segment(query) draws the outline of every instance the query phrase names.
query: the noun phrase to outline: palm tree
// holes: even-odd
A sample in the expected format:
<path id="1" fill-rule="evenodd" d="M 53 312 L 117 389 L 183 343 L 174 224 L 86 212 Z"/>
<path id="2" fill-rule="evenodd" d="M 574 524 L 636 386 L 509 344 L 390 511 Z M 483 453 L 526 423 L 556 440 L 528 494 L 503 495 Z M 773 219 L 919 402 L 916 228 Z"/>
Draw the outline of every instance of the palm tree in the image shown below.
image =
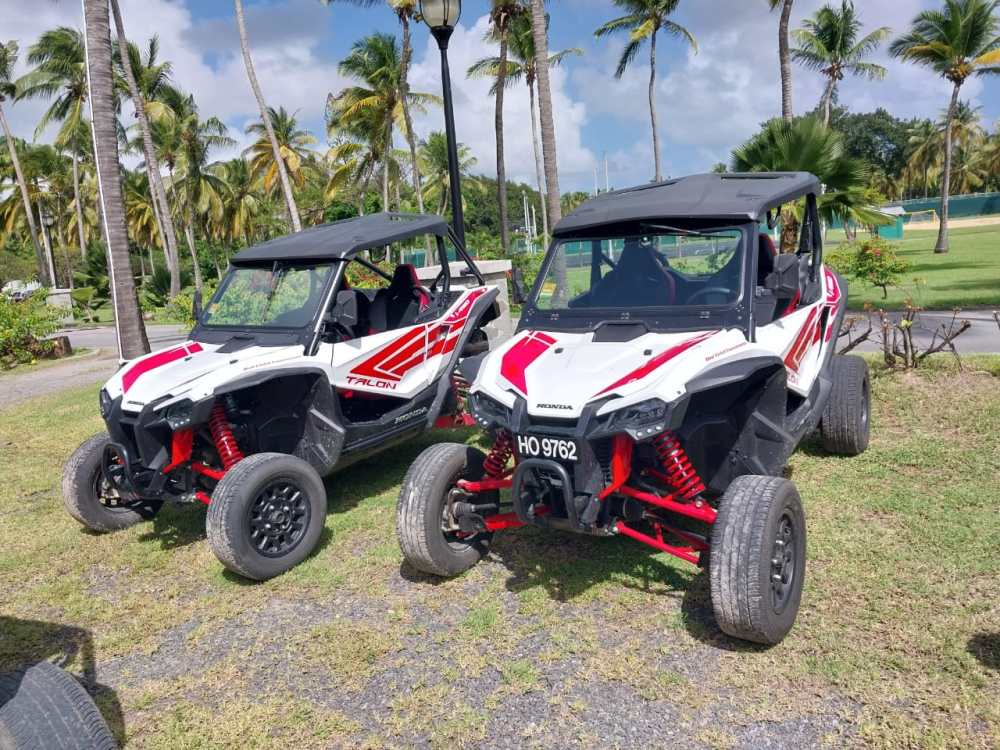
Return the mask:
<path id="1" fill-rule="evenodd" d="M 288 212 L 294 232 L 301 231 L 301 222 L 291 185 L 280 150 L 280 146 L 275 135 L 269 114 L 269 110 L 264 99 L 261 88 L 258 82 L 251 57 L 242 4 L 242 0 L 234 0 L 237 25 L 240 37 L 242 53 L 248 78 L 259 108 L 260 116 L 273 152 L 273 157 Z"/>
<path id="2" fill-rule="evenodd" d="M 394 126 L 406 127 L 400 83 L 400 65 L 399 50 L 394 35 L 376 33 L 356 41 L 347 57 L 339 65 L 340 72 L 357 80 L 362 85 L 348 86 L 337 95 L 328 97 L 328 128 L 347 131 L 364 138 L 370 143 L 382 164 L 382 201 L 384 210 L 388 210 L 389 202 L 390 167 Z M 439 98 L 430 94 L 413 92 L 407 89 L 406 100 L 412 111 L 423 111 L 426 104 L 439 102 Z"/>
<path id="3" fill-rule="evenodd" d="M 149 352 L 149 346 L 139 306 L 130 260 L 121 184 L 116 111 L 117 102 L 114 85 L 108 4 L 106 0 L 84 0 L 84 17 L 87 51 L 87 69 L 91 90 L 90 102 L 94 140 L 94 157 L 103 210 L 103 224 L 107 241 L 114 304 L 121 358 L 131 359 Z"/>
<path id="4" fill-rule="evenodd" d="M 496 68 L 497 83 L 492 92 L 495 97 L 495 111 L 494 124 L 496 148 L 498 198 L 501 248 L 505 255 L 509 250 L 509 228 L 508 205 L 505 163 L 503 123 L 503 110 L 508 68 L 508 56 L 509 36 L 512 20 L 524 12 L 523 7 L 518 0 L 491 0 L 490 17 L 491 29 L 486 38 L 499 43 L 499 55 Z"/>
<path id="5" fill-rule="evenodd" d="M 945 0 L 944 9 L 923 11 L 914 18 L 909 31 L 891 43 L 890 52 L 893 56 L 930 68 L 952 83 L 953 88 L 948 110 L 945 132 L 939 232 L 935 248 L 936 253 L 947 253 L 949 248 L 948 221 L 953 134 L 952 127 L 962 85 L 972 75 L 1000 74 L 1000 37 L 997 33 L 1000 22 L 995 14 L 1000 4 L 1000 0 Z"/>
<path id="6" fill-rule="evenodd" d="M 825 125 L 817 117 L 804 117 L 789 123 L 779 119 L 770 120 L 762 130 L 732 152 L 731 166 L 733 171 L 744 172 L 808 171 L 815 175 L 826 188 L 817 200 L 820 217 L 828 222 L 836 218 L 846 221 L 850 220 L 865 224 L 885 224 L 885 216 L 868 205 L 864 197 L 864 190 L 868 182 L 868 170 L 863 161 L 847 156 L 843 136 Z M 782 251 L 795 251 L 798 221 L 796 210 L 782 212 Z"/>
<path id="7" fill-rule="evenodd" d="M 125 207 L 125 218 L 129 236 L 137 246 L 147 248 L 152 273 L 156 268 L 153 252 L 154 247 L 163 245 L 159 215 L 152 196 L 148 175 L 145 171 L 124 170 L 122 177 L 123 194 Z"/>
<path id="8" fill-rule="evenodd" d="M 157 64 L 158 41 L 155 35 L 151 38 L 147 51 L 147 59 L 144 64 L 137 48 L 127 41 L 118 0 L 110 0 L 116 30 L 118 53 L 118 61 L 132 99 L 140 132 L 146 172 L 150 189 L 155 220 L 158 225 L 170 278 L 170 294 L 175 297 L 180 291 L 180 268 L 177 240 L 153 142 L 147 111 L 146 98 L 138 83 L 140 70 L 147 90 L 167 84 L 170 73 L 170 63 Z"/>
<path id="9" fill-rule="evenodd" d="M 294 185 L 301 189 L 305 182 L 305 166 L 314 156 L 308 147 L 316 142 L 315 137 L 306 131 L 299 129 L 295 116 L 281 107 L 277 110 L 269 107 L 269 118 L 272 124 L 272 131 L 279 146 L 279 150 L 286 174 Z M 254 179 L 260 179 L 265 189 L 270 193 L 279 185 L 279 172 L 266 128 L 262 120 L 249 125 L 246 129 L 246 134 L 258 135 L 258 140 L 244 151 L 244 156 L 250 157 L 250 166 Z"/>
<path id="10" fill-rule="evenodd" d="M 541 148 L 538 137 L 537 108 L 535 87 L 537 74 L 535 63 L 535 50 L 530 18 L 521 14 L 512 19 L 509 31 L 509 56 L 506 67 L 505 85 L 512 86 L 523 80 L 528 85 L 533 148 L 535 160 L 537 189 L 542 198 L 541 204 L 543 235 L 548 236 L 548 218 L 545 197 L 545 182 Z M 500 57 L 484 57 L 468 68 L 467 75 L 471 77 L 490 77 L 494 81 L 489 93 L 494 94 L 499 84 Z M 570 55 L 583 55 L 583 51 L 578 48 L 571 48 L 549 55 L 549 66 L 560 65 L 564 59 Z"/>
<path id="11" fill-rule="evenodd" d="M 981 106 L 973 106 L 969 101 L 958 101 L 952 117 L 952 141 L 954 146 L 966 148 L 974 145 L 981 141 L 985 134 L 981 121 Z M 943 111 L 938 122 L 939 133 L 943 136 L 947 126 L 947 111 Z"/>
<path id="12" fill-rule="evenodd" d="M 256 180 L 247 161 L 242 158 L 237 158 L 213 165 L 211 171 L 224 181 L 225 187 L 223 201 L 224 207 L 221 224 L 222 230 L 222 237 L 232 245 L 249 245 L 251 240 L 251 228 L 262 207 L 261 201 L 254 187 Z"/>
<path id="13" fill-rule="evenodd" d="M 79 31 L 66 27 L 59 27 L 43 33 L 36 43 L 29 48 L 28 62 L 36 67 L 18 81 L 19 99 L 45 98 L 54 99 L 34 130 L 36 139 L 52 121 L 63 123 L 55 139 L 56 144 L 69 151 L 73 160 L 73 170 L 76 195 L 78 237 L 81 255 L 85 257 L 85 238 L 81 231 L 83 226 L 82 205 L 79 194 L 79 155 L 86 152 L 88 139 L 82 140 L 79 135 L 88 130 L 83 109 L 87 101 L 88 89 L 83 37 Z"/>
<path id="14" fill-rule="evenodd" d="M 648 39 L 650 43 L 650 73 L 648 93 L 652 133 L 655 170 L 654 180 L 658 182 L 663 180 L 659 147 L 658 121 L 655 102 L 656 50 L 657 33 L 661 31 L 685 40 L 697 51 L 697 42 L 687 29 L 667 18 L 678 6 L 680 0 L 614 0 L 614 4 L 626 11 L 627 15 L 609 21 L 595 31 L 595 36 L 600 38 L 618 31 L 629 31 L 629 40 L 619 60 L 615 74 L 616 78 L 621 78 L 638 53 L 643 43 Z"/>
<path id="15" fill-rule="evenodd" d="M 926 119 L 918 121 L 907 130 L 907 170 L 912 179 L 919 177 L 923 186 L 925 199 L 929 192 L 931 170 L 935 168 L 940 160 L 941 146 L 941 135 L 938 129 L 932 121 Z"/>
<path id="16" fill-rule="evenodd" d="M 548 30 L 548 19 L 545 11 L 544 0 L 530 0 L 532 31 L 535 53 L 535 60 L 539 99 L 539 115 L 546 187 L 546 197 L 549 220 L 553 225 L 561 219 L 561 196 L 559 185 L 554 123 L 550 79 L 549 75 Z M 557 283 L 565 283 L 557 268 Z"/>
<path id="17" fill-rule="evenodd" d="M 781 81 L 782 105 L 782 118 L 789 123 L 793 117 L 790 55 L 788 39 L 788 30 L 793 0 L 768 0 L 770 9 L 772 13 L 778 5 L 781 5 L 778 36 L 779 62 Z"/>
<path id="18" fill-rule="evenodd" d="M 443 215 L 449 206 L 450 192 L 450 172 L 448 166 L 447 141 L 444 133 L 440 131 L 431 132 L 420 148 L 421 167 L 426 177 L 424 185 L 425 200 L 437 202 L 437 213 Z M 481 182 L 468 174 L 477 161 L 467 146 L 458 143 L 458 170 L 464 188 L 479 191 L 484 189 Z"/>
<path id="19" fill-rule="evenodd" d="M 185 236 L 192 262 L 196 289 L 202 290 L 202 275 L 195 245 L 194 224 L 196 216 L 210 215 L 217 217 L 222 213 L 222 194 L 226 186 L 218 176 L 207 169 L 209 162 L 209 153 L 213 148 L 233 146 L 236 142 L 226 135 L 227 127 L 222 121 L 214 117 L 201 120 L 193 99 L 190 95 L 178 114 L 178 127 L 179 152 L 177 161 L 179 186 L 182 194 L 182 218 Z"/>
<path id="20" fill-rule="evenodd" d="M 863 61 L 889 36 L 889 27 L 880 27 L 858 40 L 862 25 L 851 0 L 841 0 L 840 10 L 830 5 L 823 6 L 812 18 L 804 21 L 803 28 L 793 31 L 798 46 L 791 51 L 793 59 L 808 69 L 819 71 L 828 79 L 820 103 L 824 124 L 828 126 L 838 83 L 848 74 L 866 77 L 871 80 L 882 80 L 887 72 L 883 66 Z"/>
<path id="21" fill-rule="evenodd" d="M 35 251 L 39 277 L 42 283 L 47 285 L 55 281 L 48 278 L 47 267 L 42 248 L 38 239 L 30 197 L 18 155 L 15 140 L 9 126 L 3 106 L 6 101 L 16 99 L 18 95 L 17 85 L 12 81 L 12 73 L 18 57 L 18 43 L 12 40 L 6 43 L 0 43 L 0 121 L 24 209 L 24 214 L 29 235 Z"/>

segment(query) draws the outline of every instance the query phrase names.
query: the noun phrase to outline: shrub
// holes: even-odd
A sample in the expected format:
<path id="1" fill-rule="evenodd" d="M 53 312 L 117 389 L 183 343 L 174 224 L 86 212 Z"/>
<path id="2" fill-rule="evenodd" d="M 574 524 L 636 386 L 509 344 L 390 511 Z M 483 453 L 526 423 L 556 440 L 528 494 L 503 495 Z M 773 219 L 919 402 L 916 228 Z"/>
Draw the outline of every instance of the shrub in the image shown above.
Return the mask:
<path id="1" fill-rule="evenodd" d="M 170 299 L 163 309 L 165 320 L 178 323 L 193 327 L 195 323 L 193 312 L 194 289 L 185 289 L 181 293 Z M 202 303 L 204 307 L 215 293 L 215 286 L 206 282 L 203 286 Z"/>
<path id="2" fill-rule="evenodd" d="M 839 271 L 844 272 L 857 279 L 882 289 L 884 298 L 887 297 L 887 288 L 898 284 L 900 276 L 908 270 L 909 264 L 897 256 L 895 245 L 877 237 L 873 237 L 843 245 L 835 252 L 826 257 L 825 262 Z"/>
<path id="3" fill-rule="evenodd" d="M 0 295 L 0 363 L 5 367 L 10 367 L 20 363 L 29 362 L 37 357 L 49 354 L 52 348 L 52 343 L 42 339 L 58 329 L 62 312 L 45 302 L 45 291 L 40 291 L 28 299 L 16 303 L 4 295 Z"/>

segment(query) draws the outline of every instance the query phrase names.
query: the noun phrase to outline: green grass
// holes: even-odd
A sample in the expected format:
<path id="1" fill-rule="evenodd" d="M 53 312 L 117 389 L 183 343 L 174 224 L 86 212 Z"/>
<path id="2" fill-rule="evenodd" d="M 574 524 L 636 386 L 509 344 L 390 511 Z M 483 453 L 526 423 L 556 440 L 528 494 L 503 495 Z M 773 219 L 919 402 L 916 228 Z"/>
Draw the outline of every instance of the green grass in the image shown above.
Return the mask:
<path id="1" fill-rule="evenodd" d="M 1000 306 L 1000 225 L 954 229 L 950 230 L 950 252 L 936 255 L 933 251 L 937 235 L 936 231 L 906 229 L 903 240 L 898 241 L 900 257 L 908 262 L 910 267 L 898 287 L 889 287 L 888 298 L 883 299 L 881 289 L 853 279 L 849 280 L 849 307 L 858 311 L 867 304 L 887 310 L 902 309 L 908 298 L 921 308 L 946 310 L 959 307 Z M 834 250 L 843 233 L 831 232 L 826 248 Z"/>
<path id="2" fill-rule="evenodd" d="M 587 718 L 632 695 L 654 715 L 676 715 L 695 738 L 711 746 L 731 745 L 749 725 L 833 716 L 840 728 L 817 739 L 832 746 L 996 748 L 1000 739 L 1000 466 L 1000 357 L 969 357 L 962 373 L 947 359 L 916 375 L 875 371 L 872 444 L 867 454 L 851 459 L 830 457 L 810 442 L 792 457 L 789 471 L 804 499 L 809 525 L 809 572 L 798 622 L 784 644 L 766 651 L 722 637 L 712 620 L 706 577 L 691 566 L 625 539 L 602 539 L 526 530 L 498 535 L 492 560 L 449 582 L 430 581 L 402 567 L 394 536 L 396 495 L 404 472 L 430 437 L 355 466 L 329 480 L 330 510 L 319 551 L 279 580 L 250 585 L 222 571 L 203 537 L 204 512 L 200 507 L 166 508 L 152 522 L 103 537 L 83 532 L 62 510 L 59 487 L 61 464 L 77 444 L 100 427 L 92 387 L 45 398 L 0 413 L 0 671 L 38 659 L 65 661 L 73 672 L 98 678 L 97 702 L 129 748 L 458 746 L 479 743 L 493 731 L 522 746 L 598 745 Z M 507 719 L 531 700 L 531 727 Z M 471 432 L 457 431 L 436 439 L 475 440 Z M 534 716 L 547 705 L 560 722 Z M 579 734 L 551 736 L 567 723 Z"/>

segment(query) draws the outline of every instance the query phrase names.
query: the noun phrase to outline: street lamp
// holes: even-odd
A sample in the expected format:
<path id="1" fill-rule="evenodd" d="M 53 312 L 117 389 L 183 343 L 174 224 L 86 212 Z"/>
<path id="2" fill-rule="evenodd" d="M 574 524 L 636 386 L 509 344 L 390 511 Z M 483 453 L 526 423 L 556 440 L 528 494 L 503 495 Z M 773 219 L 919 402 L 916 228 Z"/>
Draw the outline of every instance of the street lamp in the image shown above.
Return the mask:
<path id="1" fill-rule="evenodd" d="M 421 17 L 428 26 L 439 47 L 441 54 L 441 70 L 449 171 L 450 193 L 452 206 L 454 231 L 462 246 L 465 247 L 464 218 L 463 214 L 457 144 L 449 68 L 447 54 L 448 42 L 459 19 L 461 11 L 461 0 L 420 0 L 419 5 Z"/>

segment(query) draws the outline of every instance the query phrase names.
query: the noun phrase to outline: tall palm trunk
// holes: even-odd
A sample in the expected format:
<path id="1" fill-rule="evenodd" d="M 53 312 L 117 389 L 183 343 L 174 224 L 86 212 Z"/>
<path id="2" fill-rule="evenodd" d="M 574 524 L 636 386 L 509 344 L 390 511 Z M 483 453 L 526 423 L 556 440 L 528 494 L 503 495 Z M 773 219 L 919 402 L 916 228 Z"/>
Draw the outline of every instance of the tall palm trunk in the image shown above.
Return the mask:
<path id="1" fill-rule="evenodd" d="M 251 58 L 242 4 L 242 0 L 234 0 L 237 24 L 240 38 L 243 57 L 248 78 L 259 108 L 262 121 L 272 148 L 286 205 L 291 219 L 293 232 L 300 232 L 302 227 L 287 170 L 280 152 L 280 149 L 260 86 L 255 73 L 253 63 Z"/>
<path id="2" fill-rule="evenodd" d="M 74 204 L 77 227 L 78 241 L 81 258 L 86 259 L 86 241 L 81 197 L 80 190 L 78 149 L 74 143 L 71 157 L 73 186 L 74 192 Z"/>
<path id="3" fill-rule="evenodd" d="M 400 94 L 406 132 L 406 138 L 410 154 L 412 168 L 411 173 L 412 186 L 416 196 L 418 211 L 422 214 L 425 209 L 422 195 L 421 176 L 419 169 L 416 142 L 408 99 L 409 93 L 408 73 L 412 55 L 412 47 L 410 35 L 409 17 L 404 13 L 400 13 L 400 21 L 402 28 L 402 46 L 400 64 Z"/>
<path id="4" fill-rule="evenodd" d="M 534 79 L 528 82 L 531 117 L 532 140 L 535 162 L 537 189 L 539 194 L 541 206 L 543 231 L 543 242 L 545 242 L 549 233 L 547 208 L 545 197 L 546 193 L 544 171 L 538 133 L 537 114 L 537 106 Z"/>
<path id="5" fill-rule="evenodd" d="M 117 326 L 120 357 L 130 359 L 149 352 L 149 346 L 139 306 L 130 260 L 120 175 L 110 33 L 110 23 L 107 0 L 83 0 L 86 52 L 94 145 L 94 158 L 103 214 L 103 223 L 108 250 L 111 286 Z"/>
<path id="6" fill-rule="evenodd" d="M 561 220 L 561 196 L 559 185 L 555 134 L 549 68 L 549 59 L 547 35 L 547 19 L 543 0 L 531 0 L 531 12 L 532 32 L 534 45 L 536 78 L 538 87 L 540 124 L 546 188 L 545 198 L 548 208 L 548 214 L 553 227 Z M 564 253 L 556 254 L 553 269 L 557 295 L 567 295 L 567 271 Z"/>
<path id="7" fill-rule="evenodd" d="M 170 276 L 170 296 L 176 296 L 180 291 L 180 273 L 177 243 L 166 194 L 164 189 L 146 112 L 144 98 L 138 87 L 128 51 L 128 43 L 124 28 L 118 0 L 111 0 L 111 7 L 114 19 L 124 73 L 136 113 L 142 138 L 145 163 L 153 202 L 154 214 L 164 245 L 166 263 Z"/>
<path id="8" fill-rule="evenodd" d="M 186 210 L 184 231 L 186 241 L 192 261 L 194 278 L 196 290 L 202 291 L 203 281 L 196 250 L 193 227 L 193 216 L 189 202 Z"/>
<path id="9" fill-rule="evenodd" d="M 823 122 L 825 126 L 829 126 L 832 110 L 832 103 L 836 86 L 836 78 L 829 77 L 821 99 L 821 109 L 823 116 Z"/>
<path id="10" fill-rule="evenodd" d="M 495 132 L 500 233 L 501 248 L 505 256 L 509 253 L 509 235 L 508 202 L 505 165 L 503 122 L 504 92 L 505 94 L 508 53 L 508 24 L 506 18 L 506 14 L 502 13 L 501 18 L 496 21 L 498 26 L 500 48 L 499 61 L 496 83 L 495 116 Z"/>
<path id="11" fill-rule="evenodd" d="M 31 203 L 27 185 L 16 150 L 13 135 L 11 131 L 2 106 L 0 106 L 0 125 L 3 131 L 20 192 L 29 233 L 35 252 L 40 282 L 47 286 L 54 281 L 49 279 L 42 247 L 39 242 Z"/>
<path id="12" fill-rule="evenodd" d="M 782 117 L 787 122 L 791 122 L 793 118 L 791 70 L 788 36 L 788 30 L 793 0 L 783 0 L 779 24 L 779 36 L 778 40 L 781 82 L 782 104 Z"/>
<path id="13" fill-rule="evenodd" d="M 953 130 L 954 116 L 957 105 L 961 83 L 955 82 L 948 110 L 944 142 L 944 156 L 943 171 L 941 181 L 941 201 L 939 231 L 934 251 L 936 253 L 947 253 L 949 249 L 948 220 L 949 216 L 950 190 L 952 160 Z"/>
<path id="14" fill-rule="evenodd" d="M 392 121 L 391 116 L 387 118 L 386 127 L 386 136 L 385 151 L 383 159 L 382 188 L 382 210 L 386 212 L 390 211 L 389 198 L 389 188 L 390 166 L 392 147 Z"/>
<path id="15" fill-rule="evenodd" d="M 658 182 L 662 181 L 662 173 L 658 129 L 658 121 L 655 103 L 656 50 L 656 43 L 657 35 L 655 29 L 651 35 L 650 54 L 650 74 L 648 88 L 648 94 L 652 133 L 652 137 L 655 172 L 654 180 Z"/>
<path id="16" fill-rule="evenodd" d="M 549 218 L 553 225 L 561 219 L 561 195 L 559 185 L 556 146 L 548 57 L 547 28 L 544 0 L 531 0 L 532 29 L 535 52 L 536 75 L 538 87 L 541 135 L 546 187 L 546 196 Z"/>

